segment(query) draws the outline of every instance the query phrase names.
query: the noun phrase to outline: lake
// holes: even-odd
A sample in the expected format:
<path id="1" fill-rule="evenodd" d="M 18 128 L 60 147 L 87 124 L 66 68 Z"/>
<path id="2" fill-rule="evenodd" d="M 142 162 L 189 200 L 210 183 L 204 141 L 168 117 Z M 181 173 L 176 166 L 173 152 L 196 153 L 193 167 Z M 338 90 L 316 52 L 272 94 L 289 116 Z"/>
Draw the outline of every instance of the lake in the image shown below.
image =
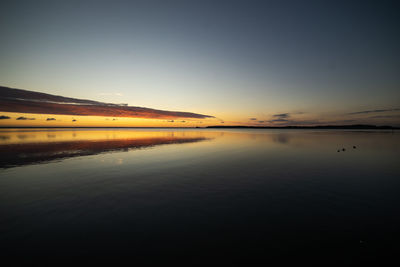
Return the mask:
<path id="1" fill-rule="evenodd" d="M 0 252 L 3 260 L 10 258 L 16 263 L 37 261 L 55 263 L 80 260 L 92 263 L 97 262 L 129 260 L 132 264 L 140 262 L 183 262 L 189 264 L 233 264 L 270 263 L 277 260 L 284 262 L 288 260 L 309 262 L 350 264 L 373 261 L 383 262 L 398 258 L 400 230 L 400 131 L 228 129 L 144 129 L 0 129 Z"/>

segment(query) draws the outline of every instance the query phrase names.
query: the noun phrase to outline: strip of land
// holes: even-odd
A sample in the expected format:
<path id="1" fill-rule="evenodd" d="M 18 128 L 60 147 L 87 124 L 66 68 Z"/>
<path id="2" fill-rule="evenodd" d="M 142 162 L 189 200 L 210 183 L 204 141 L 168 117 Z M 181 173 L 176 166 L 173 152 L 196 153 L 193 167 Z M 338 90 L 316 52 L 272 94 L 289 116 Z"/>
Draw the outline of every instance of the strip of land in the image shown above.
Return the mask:
<path id="1" fill-rule="evenodd" d="M 360 125 L 362 124 L 358 125 L 331 125 L 309 126 L 224 126 L 218 126 L 220 125 L 214 126 L 209 126 L 205 128 L 220 128 L 224 129 L 239 128 L 262 129 L 400 129 L 399 127 L 387 126 L 365 125 Z"/>
<path id="2" fill-rule="evenodd" d="M 334 125 L 312 126 L 223 126 L 215 125 L 217 126 L 195 127 L 111 127 L 73 126 L 53 126 L 55 127 L 47 126 L 0 126 L 0 129 L 12 128 L 13 129 L 35 129 L 58 128 L 92 128 L 96 129 L 111 128 L 119 129 L 120 128 L 129 128 L 136 129 L 134 128 L 155 129 L 208 129 L 337 129 L 374 130 L 396 130 L 400 129 L 400 127 L 390 126 L 363 125 Z"/>

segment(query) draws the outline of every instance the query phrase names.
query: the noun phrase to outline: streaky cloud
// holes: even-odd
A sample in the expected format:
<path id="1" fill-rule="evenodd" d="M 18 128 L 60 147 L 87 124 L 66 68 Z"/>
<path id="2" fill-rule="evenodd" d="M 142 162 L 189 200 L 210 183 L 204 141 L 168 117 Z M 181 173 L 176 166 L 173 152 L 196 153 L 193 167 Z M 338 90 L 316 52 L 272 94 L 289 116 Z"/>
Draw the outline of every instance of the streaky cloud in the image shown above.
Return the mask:
<path id="1" fill-rule="evenodd" d="M 288 122 L 289 120 L 282 118 L 277 119 L 269 120 L 268 122 L 272 123 L 277 122 Z"/>
<path id="2" fill-rule="evenodd" d="M 379 115 L 375 116 L 367 117 L 370 119 L 388 119 L 395 118 L 399 119 L 400 117 L 400 115 Z"/>
<path id="3" fill-rule="evenodd" d="M 199 119 L 214 118 L 213 116 L 188 112 L 160 110 L 142 107 L 130 106 L 123 104 L 119 104 L 105 103 L 96 101 L 72 98 L 31 91 L 0 86 L 0 111 L 9 112 L 45 114 L 68 115 L 93 116 L 122 117 L 158 119 L 193 118 Z"/>
<path id="4" fill-rule="evenodd" d="M 19 117 L 15 120 L 35 120 L 35 118 L 29 118 L 21 116 L 22 117 Z"/>
<path id="5" fill-rule="evenodd" d="M 12 119 L 8 116 L 1 115 L 0 118 L 1 120 L 6 119 Z"/>
<path id="6" fill-rule="evenodd" d="M 317 120 L 292 120 L 280 118 L 278 119 L 270 120 L 267 122 L 281 126 L 285 125 L 290 126 L 303 126 L 316 125 L 320 125 L 321 123 L 321 121 Z"/>
<path id="7" fill-rule="evenodd" d="M 283 118 L 281 119 L 285 118 L 289 118 L 290 116 L 290 114 L 288 113 L 282 113 L 280 114 L 274 114 L 273 117 L 274 117 Z"/>
<path id="8" fill-rule="evenodd" d="M 392 109 L 383 109 L 369 110 L 354 112 L 348 113 L 345 115 L 354 115 L 363 114 L 376 113 L 387 112 L 396 111 L 400 111 L 400 108 L 394 108 Z"/>

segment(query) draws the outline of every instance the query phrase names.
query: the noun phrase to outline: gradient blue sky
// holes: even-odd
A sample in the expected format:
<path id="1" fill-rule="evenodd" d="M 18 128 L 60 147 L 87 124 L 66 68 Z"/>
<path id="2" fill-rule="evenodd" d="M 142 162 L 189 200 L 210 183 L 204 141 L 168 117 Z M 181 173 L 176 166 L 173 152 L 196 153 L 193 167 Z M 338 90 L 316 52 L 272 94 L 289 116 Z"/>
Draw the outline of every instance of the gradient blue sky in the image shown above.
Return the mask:
<path id="1" fill-rule="evenodd" d="M 400 125 L 400 21 L 398 1 L 167 1 L 2 1 L 0 20 L 0 85 L 72 97 L 161 109 L 186 111 L 212 115 L 220 119 L 210 123 L 277 125 L 283 124 L 362 123 Z"/>

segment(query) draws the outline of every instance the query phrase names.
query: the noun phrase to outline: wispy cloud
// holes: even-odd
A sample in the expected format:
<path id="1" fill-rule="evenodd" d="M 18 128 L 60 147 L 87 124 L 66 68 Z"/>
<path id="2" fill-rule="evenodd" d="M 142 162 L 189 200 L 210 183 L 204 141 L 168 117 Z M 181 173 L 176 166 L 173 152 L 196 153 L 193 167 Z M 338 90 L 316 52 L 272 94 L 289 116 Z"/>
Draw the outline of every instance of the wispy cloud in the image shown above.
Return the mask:
<path id="1" fill-rule="evenodd" d="M 321 120 L 313 119 L 309 119 L 297 118 L 296 114 L 297 115 L 301 115 L 306 113 L 305 112 L 299 111 L 295 112 L 290 112 L 274 114 L 272 115 L 272 119 L 264 121 L 270 123 L 276 126 L 311 126 L 324 124 L 326 123 L 319 121 Z"/>
<path id="2" fill-rule="evenodd" d="M 256 118 L 249 118 L 249 120 L 256 121 L 258 119 Z"/>
<path id="3" fill-rule="evenodd" d="M 35 118 L 29 118 L 21 116 L 22 117 L 19 117 L 15 120 L 35 120 Z"/>
<path id="4" fill-rule="evenodd" d="M 274 114 L 273 117 L 274 117 L 283 118 L 281 119 L 285 118 L 289 118 L 290 116 L 290 114 L 288 113 L 282 113 L 280 114 Z"/>
<path id="5" fill-rule="evenodd" d="M 400 111 L 400 108 L 395 108 L 391 109 L 380 109 L 370 110 L 360 111 L 356 112 L 346 113 L 346 115 L 354 115 L 363 114 L 376 113 L 387 112 L 396 111 Z"/>
<path id="6" fill-rule="evenodd" d="M 160 110 L 142 107 L 130 106 L 122 104 L 117 104 L 105 103 L 96 101 L 79 99 L 65 97 L 42 93 L 5 87 L 0 87 L 0 111 L 11 112 L 46 114 L 69 115 L 94 116 L 121 117 L 160 119 L 191 118 L 203 119 L 208 118 L 215 118 L 212 116 L 188 112 Z"/>
<path id="7" fill-rule="evenodd" d="M 8 116 L 1 115 L 0 118 L 1 120 L 6 119 L 12 119 Z"/>
<path id="8" fill-rule="evenodd" d="M 309 126 L 316 125 L 327 124 L 318 120 L 301 120 L 291 119 L 277 118 L 279 119 L 275 119 L 267 121 L 268 122 L 274 124 L 278 126 L 284 126 L 288 125 L 293 126 Z"/>
<path id="9" fill-rule="evenodd" d="M 277 119 L 269 120 L 268 122 L 272 123 L 277 122 L 288 122 L 289 120 L 282 118 Z"/>
<path id="10" fill-rule="evenodd" d="M 399 120 L 400 116 L 400 115 L 379 115 L 375 116 L 367 117 L 370 119 L 385 119 L 398 118 Z"/>

